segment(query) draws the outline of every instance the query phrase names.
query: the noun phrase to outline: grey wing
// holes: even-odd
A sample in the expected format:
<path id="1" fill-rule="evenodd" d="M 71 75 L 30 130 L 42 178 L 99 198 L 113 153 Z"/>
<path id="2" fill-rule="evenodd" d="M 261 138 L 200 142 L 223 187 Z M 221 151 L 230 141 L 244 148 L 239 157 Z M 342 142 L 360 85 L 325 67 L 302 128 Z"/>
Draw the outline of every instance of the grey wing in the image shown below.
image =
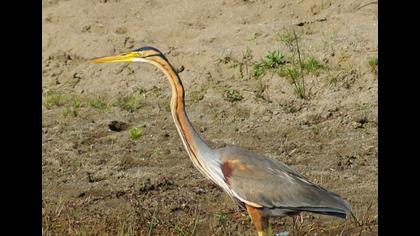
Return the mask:
<path id="1" fill-rule="evenodd" d="M 281 212 L 289 210 L 292 212 L 307 211 L 323 214 L 333 215 L 341 217 L 345 217 L 349 209 L 349 205 L 338 195 L 312 183 L 300 174 L 294 170 L 282 163 L 269 158 L 238 147 L 227 147 L 218 150 L 223 164 L 222 168 L 225 179 L 233 192 L 240 198 L 248 202 L 267 208 L 277 209 Z"/>

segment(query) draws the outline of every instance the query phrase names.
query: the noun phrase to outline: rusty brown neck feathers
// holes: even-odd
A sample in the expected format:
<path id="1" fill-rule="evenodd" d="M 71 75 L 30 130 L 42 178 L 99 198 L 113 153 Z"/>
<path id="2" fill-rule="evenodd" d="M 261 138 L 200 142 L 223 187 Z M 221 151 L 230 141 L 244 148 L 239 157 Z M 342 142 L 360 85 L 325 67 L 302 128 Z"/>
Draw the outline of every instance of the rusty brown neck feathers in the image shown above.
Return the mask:
<path id="1" fill-rule="evenodd" d="M 175 71 L 170 63 L 164 58 L 160 56 L 155 56 L 148 58 L 149 63 L 150 63 L 162 70 L 167 77 L 170 83 L 172 92 L 171 103 L 171 113 L 181 139 L 195 167 L 201 171 L 205 176 L 210 177 L 205 170 L 206 166 L 202 162 L 202 158 L 210 155 L 213 151 L 204 141 L 193 127 L 185 111 L 184 94 L 184 89 L 181 81 L 178 75 Z"/>

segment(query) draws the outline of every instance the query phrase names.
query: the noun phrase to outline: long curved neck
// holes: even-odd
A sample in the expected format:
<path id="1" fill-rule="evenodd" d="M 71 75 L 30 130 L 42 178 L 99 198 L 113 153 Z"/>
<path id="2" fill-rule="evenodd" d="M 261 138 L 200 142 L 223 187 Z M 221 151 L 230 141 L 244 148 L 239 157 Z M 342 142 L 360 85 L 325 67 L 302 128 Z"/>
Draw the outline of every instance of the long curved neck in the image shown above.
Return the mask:
<path id="1" fill-rule="evenodd" d="M 162 70 L 169 80 L 171 87 L 172 92 L 171 103 L 171 111 L 174 122 L 183 143 L 188 154 L 193 163 L 203 174 L 207 176 L 206 171 L 204 171 L 205 167 L 201 161 L 203 157 L 205 158 L 212 154 L 213 150 L 208 146 L 196 131 L 193 127 L 185 111 L 184 96 L 184 89 L 181 81 L 177 74 L 174 70 L 172 66 L 164 59 L 160 57 L 154 57 L 152 60 L 148 61 L 157 67 Z"/>

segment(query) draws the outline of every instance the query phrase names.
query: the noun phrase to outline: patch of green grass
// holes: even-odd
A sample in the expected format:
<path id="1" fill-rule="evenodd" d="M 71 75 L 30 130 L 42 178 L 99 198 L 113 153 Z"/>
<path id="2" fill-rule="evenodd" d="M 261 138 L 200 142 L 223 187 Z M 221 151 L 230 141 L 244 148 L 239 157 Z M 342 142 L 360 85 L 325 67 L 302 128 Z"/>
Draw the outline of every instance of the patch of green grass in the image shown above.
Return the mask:
<path id="1" fill-rule="evenodd" d="M 251 75 L 255 78 L 259 78 L 265 75 L 268 71 L 277 69 L 286 63 L 285 57 L 280 51 L 276 50 L 277 51 L 271 51 L 259 62 L 254 63 L 252 66 Z"/>
<path id="2" fill-rule="evenodd" d="M 54 107 L 58 107 L 62 106 L 66 104 L 68 100 L 68 96 L 67 96 L 64 94 L 57 92 L 46 92 L 43 98 L 43 106 L 44 104 L 45 108 L 50 109 Z"/>
<path id="3" fill-rule="evenodd" d="M 69 117 L 67 116 L 71 115 L 74 117 L 75 117 L 77 116 L 77 112 L 79 108 L 84 106 L 81 99 L 79 99 L 76 95 L 72 95 L 71 98 L 68 99 L 68 103 L 70 103 L 70 106 L 67 106 L 63 113 L 64 118 Z"/>
<path id="4" fill-rule="evenodd" d="M 84 105 L 81 100 L 81 98 L 80 100 L 77 96 L 73 95 L 70 100 L 71 106 L 71 108 L 75 110 L 83 106 Z"/>
<path id="5" fill-rule="evenodd" d="M 126 96 L 118 98 L 118 99 L 114 105 L 119 107 L 130 112 L 132 112 L 141 107 L 141 105 L 143 102 L 145 97 L 144 94 L 145 91 L 141 88 L 139 88 L 135 90 L 130 94 Z"/>
<path id="6" fill-rule="evenodd" d="M 66 118 L 71 115 L 74 117 L 78 116 L 77 115 L 77 114 L 76 110 L 70 107 L 66 107 L 66 108 L 63 112 L 63 117 Z"/>
<path id="7" fill-rule="evenodd" d="M 133 140 L 137 140 L 143 135 L 144 131 L 144 127 L 135 127 L 130 129 L 129 129 L 128 133 L 130 138 Z"/>
<path id="8" fill-rule="evenodd" d="M 277 69 L 277 73 L 281 76 L 284 76 L 290 78 L 294 89 L 295 94 L 300 98 L 307 99 L 308 95 L 306 91 L 304 80 L 304 74 L 312 74 L 319 75 L 319 71 L 325 67 L 317 60 L 314 57 L 310 56 L 306 61 L 301 58 L 301 53 L 299 45 L 299 38 L 294 30 L 288 33 L 284 37 L 282 41 L 290 48 L 292 52 L 290 64 L 283 68 Z"/>
<path id="9" fill-rule="evenodd" d="M 292 82 L 294 82 L 300 78 L 301 77 L 301 73 L 299 69 L 295 67 L 290 67 L 292 68 L 286 68 L 286 76 L 289 76 L 292 80 Z"/>
<path id="10" fill-rule="evenodd" d="M 243 97 L 240 93 L 240 92 L 234 89 L 233 89 L 229 86 L 225 86 L 224 89 L 224 96 L 225 100 L 230 101 L 228 102 L 233 102 L 240 101 L 244 98 Z"/>
<path id="11" fill-rule="evenodd" d="M 294 91 L 295 94 L 300 98 L 306 98 L 306 94 L 305 87 L 301 70 L 298 65 L 294 64 L 291 65 L 287 67 L 281 68 L 277 71 L 277 72 L 279 76 L 289 78 L 292 84 Z"/>
<path id="12" fill-rule="evenodd" d="M 277 68 L 282 65 L 286 63 L 286 61 L 284 55 L 282 55 L 280 51 L 276 50 L 277 51 L 271 51 L 264 57 L 263 62 L 265 67 L 272 68 Z"/>
<path id="13" fill-rule="evenodd" d="M 108 106 L 107 101 L 106 103 L 105 98 L 101 96 L 96 96 L 98 97 L 90 98 L 88 100 L 88 105 L 93 108 L 100 110 L 105 110 Z"/>
<path id="14" fill-rule="evenodd" d="M 286 69 L 288 77 L 291 78 L 293 87 L 295 93 L 299 98 L 306 99 L 306 92 L 304 83 L 304 79 L 301 72 L 300 71 L 297 67 L 291 67 L 293 68 L 288 68 Z"/>
<path id="15" fill-rule="evenodd" d="M 313 74 L 318 76 L 320 74 L 320 70 L 325 69 L 325 66 L 318 61 L 318 60 L 313 57 L 309 57 L 303 64 L 302 66 L 304 71 L 305 71 L 309 74 Z"/>
<path id="16" fill-rule="evenodd" d="M 48 92 L 44 94 L 43 99 L 43 105 L 48 109 L 52 109 L 50 108 L 57 107 L 68 106 L 66 109 L 70 111 L 71 110 L 75 111 L 79 108 L 83 106 L 82 100 L 80 99 L 75 95 L 56 92 Z"/>
<path id="17" fill-rule="evenodd" d="M 375 57 L 371 57 L 368 62 L 370 67 L 371 71 L 377 73 L 378 59 L 376 56 Z"/>
<path id="18" fill-rule="evenodd" d="M 62 113 L 64 118 L 69 117 L 67 116 L 72 115 L 73 117 L 77 116 L 77 110 L 81 107 L 83 106 L 82 100 L 77 97 L 76 95 L 70 94 L 61 93 L 56 91 L 52 92 L 47 92 L 44 94 L 43 101 L 43 105 L 48 109 L 50 109 L 54 107 L 61 107 L 65 106 L 65 108 L 63 112 Z"/>
<path id="19" fill-rule="evenodd" d="M 301 76 L 301 73 L 299 67 L 296 65 L 293 64 L 286 67 L 282 67 L 280 68 L 276 71 L 279 76 L 281 77 L 285 77 L 291 80 L 292 83 L 293 81 Z"/>
<path id="20" fill-rule="evenodd" d="M 263 63 L 257 63 L 253 65 L 252 68 L 251 74 L 254 78 L 258 78 L 263 76 L 266 72 L 266 68 L 265 68 Z"/>
<path id="21" fill-rule="evenodd" d="M 305 75 L 314 75 L 319 76 L 322 70 L 327 69 L 328 68 L 312 55 L 305 58 L 302 55 L 299 46 L 299 39 L 303 33 L 298 36 L 294 30 L 291 30 L 282 35 L 279 35 L 279 40 L 289 47 L 291 53 L 284 54 L 279 50 L 270 51 L 262 58 L 258 61 L 252 61 L 252 50 L 248 48 L 242 53 L 242 57 L 240 60 L 236 60 L 230 56 L 218 61 L 233 65 L 231 66 L 237 68 L 236 77 L 241 79 L 246 78 L 251 78 L 260 79 L 268 73 L 274 74 L 278 74 L 279 76 L 288 78 L 292 84 L 295 94 L 300 98 L 306 99 L 310 97 L 307 90 L 306 91 L 304 80 Z M 235 101 L 239 101 L 243 98 L 238 91 L 233 90 L 229 88 L 224 89 L 224 95 L 225 99 L 232 102 Z M 266 87 L 261 82 L 256 92 L 256 97 L 261 98 Z"/>

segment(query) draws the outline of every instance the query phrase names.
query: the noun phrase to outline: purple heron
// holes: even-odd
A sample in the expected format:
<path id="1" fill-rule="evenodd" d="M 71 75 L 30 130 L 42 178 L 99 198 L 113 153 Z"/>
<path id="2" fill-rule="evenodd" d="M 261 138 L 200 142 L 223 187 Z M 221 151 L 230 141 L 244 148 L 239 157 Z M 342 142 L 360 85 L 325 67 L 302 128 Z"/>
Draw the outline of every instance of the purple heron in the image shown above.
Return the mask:
<path id="1" fill-rule="evenodd" d="M 346 218 L 350 208 L 349 204 L 338 195 L 309 181 L 305 177 L 286 165 L 280 162 L 239 147 L 229 146 L 218 149 L 211 149 L 193 127 L 185 111 L 184 96 L 184 89 L 180 78 L 165 56 L 158 50 L 152 47 L 144 47 L 119 55 L 92 59 L 91 63 L 120 62 L 143 62 L 152 64 L 161 70 L 167 77 L 171 86 L 172 94 L 170 107 L 173 119 L 178 132 L 188 154 L 195 167 L 205 176 L 219 186 L 232 198 L 237 202 L 241 209 L 247 210 L 259 236 L 270 234 L 269 217 L 295 216 L 303 212 L 308 212 Z"/>

